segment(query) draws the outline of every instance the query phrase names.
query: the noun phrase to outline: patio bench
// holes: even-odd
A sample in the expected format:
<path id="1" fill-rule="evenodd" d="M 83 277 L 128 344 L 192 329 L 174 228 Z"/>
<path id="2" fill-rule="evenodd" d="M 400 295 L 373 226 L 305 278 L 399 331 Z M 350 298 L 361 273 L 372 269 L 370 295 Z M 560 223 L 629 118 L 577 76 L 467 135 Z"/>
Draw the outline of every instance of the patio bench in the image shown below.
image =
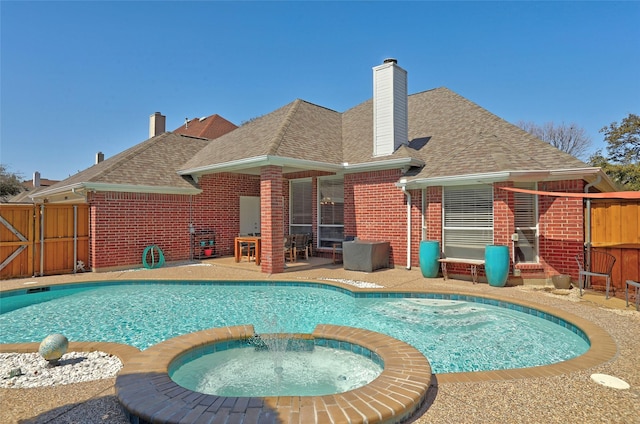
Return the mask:
<path id="1" fill-rule="evenodd" d="M 473 284 L 477 284 L 478 274 L 478 266 L 485 266 L 485 260 L 470 259 L 450 258 L 442 258 L 438 260 L 440 262 L 444 280 L 448 280 L 447 264 L 465 264 L 470 266 L 471 275 Z"/>

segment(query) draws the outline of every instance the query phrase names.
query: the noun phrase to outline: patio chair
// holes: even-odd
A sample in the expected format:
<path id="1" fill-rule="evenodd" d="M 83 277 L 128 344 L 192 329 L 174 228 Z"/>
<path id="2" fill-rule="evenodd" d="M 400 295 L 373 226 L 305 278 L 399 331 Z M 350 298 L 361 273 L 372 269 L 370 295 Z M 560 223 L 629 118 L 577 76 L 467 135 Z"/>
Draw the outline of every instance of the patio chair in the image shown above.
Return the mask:
<path id="1" fill-rule="evenodd" d="M 296 251 L 296 255 L 304 255 L 305 259 L 308 260 L 310 253 L 309 237 L 308 234 L 295 234 L 294 237 L 295 247 Z"/>
<path id="2" fill-rule="evenodd" d="M 288 235 L 284 237 L 284 251 L 283 249 L 285 261 L 286 262 L 288 255 L 290 263 L 291 262 L 295 262 L 296 254 L 296 247 L 295 243 L 294 238 L 292 235 Z"/>
<path id="3" fill-rule="evenodd" d="M 583 255 L 577 255 L 576 259 L 579 269 L 578 283 L 580 288 L 580 296 L 582 296 L 583 288 L 586 288 L 587 281 L 587 277 L 592 277 L 594 276 L 606 278 L 606 299 L 609 299 L 609 291 L 611 283 L 611 278 L 612 270 L 616 260 L 615 256 L 603 251 L 592 250 L 588 267 L 585 267 Z"/>
<path id="4" fill-rule="evenodd" d="M 255 260 L 255 246 L 253 243 L 241 242 L 240 244 L 241 254 L 241 258 L 246 257 L 248 262 L 251 262 L 252 256 Z M 246 235 L 248 236 L 252 236 L 255 234 L 251 233 L 250 233 Z"/>

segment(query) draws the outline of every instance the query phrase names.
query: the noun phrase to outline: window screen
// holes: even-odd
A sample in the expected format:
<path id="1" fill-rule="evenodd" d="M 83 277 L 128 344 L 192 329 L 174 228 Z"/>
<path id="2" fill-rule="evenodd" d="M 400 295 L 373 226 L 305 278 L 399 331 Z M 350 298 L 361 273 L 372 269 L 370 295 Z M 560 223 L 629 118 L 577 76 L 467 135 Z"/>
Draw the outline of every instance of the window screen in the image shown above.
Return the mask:
<path id="1" fill-rule="evenodd" d="M 443 250 L 447 257 L 471 259 L 483 259 L 485 246 L 493 243 L 493 191 L 491 186 L 470 186 L 444 187 L 443 212 Z"/>
<path id="2" fill-rule="evenodd" d="M 290 183 L 290 223 L 289 234 L 312 234 L 312 212 L 314 205 L 312 194 L 312 180 L 292 180 Z"/>
<path id="3" fill-rule="evenodd" d="M 537 199 L 536 195 L 514 192 L 514 212 L 516 232 L 518 235 L 518 240 L 515 244 L 515 262 L 538 262 L 537 251 L 538 240 L 537 231 L 537 209 L 536 207 Z M 517 184 L 516 188 L 535 189 L 535 184 Z"/>
<path id="4" fill-rule="evenodd" d="M 343 179 L 321 179 L 318 181 L 319 211 L 319 247 L 332 247 L 334 242 L 338 242 L 343 240 L 344 226 L 344 186 Z"/>

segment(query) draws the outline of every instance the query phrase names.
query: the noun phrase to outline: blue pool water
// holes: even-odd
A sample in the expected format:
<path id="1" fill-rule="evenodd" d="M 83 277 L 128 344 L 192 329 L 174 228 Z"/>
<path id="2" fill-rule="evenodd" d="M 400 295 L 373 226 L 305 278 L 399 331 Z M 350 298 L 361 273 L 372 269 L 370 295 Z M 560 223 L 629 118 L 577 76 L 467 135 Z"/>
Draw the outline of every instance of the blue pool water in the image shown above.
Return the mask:
<path id="1" fill-rule="evenodd" d="M 124 343 L 143 349 L 172 337 L 212 327 L 252 324 L 257 333 L 311 333 L 317 324 L 333 324 L 363 328 L 389 335 L 413 345 L 427 357 L 435 373 L 460 372 L 520 368 L 560 362 L 583 354 L 589 347 L 586 336 L 573 325 L 546 314 L 520 306 L 471 296 L 456 295 L 389 293 L 360 294 L 326 285 L 299 283 L 271 283 L 175 282 L 139 283 L 86 284 L 79 287 L 52 286 L 50 291 L 28 294 L 2 293 L 0 299 L 0 343 L 39 342 L 50 333 L 63 333 L 71 341 L 106 341 Z"/>
<path id="2" fill-rule="evenodd" d="M 382 373 L 382 367 L 370 359 L 352 352 L 320 346 L 315 346 L 312 351 L 289 351 L 257 350 L 253 347 L 235 348 L 201 356 L 169 371 L 171 378 L 181 386 L 197 392 L 230 397 L 261 396 L 319 396 L 345 392 L 367 385 Z"/>

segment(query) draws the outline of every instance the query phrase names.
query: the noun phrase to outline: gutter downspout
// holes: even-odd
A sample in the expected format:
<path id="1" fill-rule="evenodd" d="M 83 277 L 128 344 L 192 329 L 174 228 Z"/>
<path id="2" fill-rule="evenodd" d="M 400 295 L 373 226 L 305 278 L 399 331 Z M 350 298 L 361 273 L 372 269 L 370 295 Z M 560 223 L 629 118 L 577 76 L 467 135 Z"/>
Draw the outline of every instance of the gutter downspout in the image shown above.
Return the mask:
<path id="1" fill-rule="evenodd" d="M 406 185 L 402 185 L 401 188 L 402 192 L 406 195 L 407 199 L 407 262 L 406 269 L 409 270 L 411 269 L 411 195 L 406 189 Z"/>
<path id="2" fill-rule="evenodd" d="M 587 253 L 585 260 L 585 269 L 590 272 L 591 268 L 591 254 L 590 256 L 591 250 L 591 199 L 587 197 L 586 200 L 586 237 L 585 244 Z M 587 184 L 584 188 L 584 193 L 588 193 L 590 188 L 601 182 L 601 175 L 599 174 L 594 182 Z M 585 287 L 590 281 L 590 277 L 588 276 L 589 281 L 585 282 Z"/>

